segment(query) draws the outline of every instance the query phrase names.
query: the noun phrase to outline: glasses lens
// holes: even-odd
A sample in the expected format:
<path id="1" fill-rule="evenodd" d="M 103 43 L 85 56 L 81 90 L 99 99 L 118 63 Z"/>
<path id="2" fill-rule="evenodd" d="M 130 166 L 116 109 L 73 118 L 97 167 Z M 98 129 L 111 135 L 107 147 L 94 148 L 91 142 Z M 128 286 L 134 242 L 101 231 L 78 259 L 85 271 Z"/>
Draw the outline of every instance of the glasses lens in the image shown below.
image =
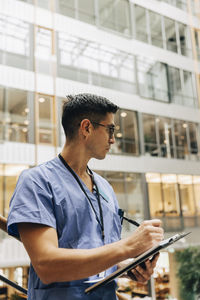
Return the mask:
<path id="1" fill-rule="evenodd" d="M 115 130 L 115 127 L 114 126 L 110 126 L 109 129 L 109 137 L 112 138 Z"/>

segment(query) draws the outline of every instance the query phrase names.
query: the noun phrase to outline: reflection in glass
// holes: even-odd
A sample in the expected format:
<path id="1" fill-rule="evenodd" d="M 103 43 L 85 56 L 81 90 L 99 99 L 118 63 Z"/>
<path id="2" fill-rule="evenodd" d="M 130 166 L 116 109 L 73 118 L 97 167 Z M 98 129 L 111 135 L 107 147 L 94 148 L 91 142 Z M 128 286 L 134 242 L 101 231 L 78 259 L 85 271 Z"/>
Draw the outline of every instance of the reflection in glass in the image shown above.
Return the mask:
<path id="1" fill-rule="evenodd" d="M 180 215 L 180 210 L 179 197 L 177 181 L 176 175 L 172 174 L 163 174 L 162 176 L 161 174 L 162 186 L 162 190 L 164 203 L 164 207 L 165 215 L 168 216 L 175 216 Z"/>
<path id="2" fill-rule="evenodd" d="M 140 175 L 138 174 L 130 173 L 126 173 L 125 179 L 126 199 L 126 200 L 128 204 L 128 214 L 130 217 L 131 218 L 141 223 L 141 220 L 142 222 L 144 218 L 143 211 L 143 196 L 141 188 L 141 182 Z"/>
<path id="3" fill-rule="evenodd" d="M 150 211 L 151 217 L 162 217 L 164 213 L 164 206 L 162 198 L 162 194 L 161 183 L 160 174 L 154 173 L 148 173 L 146 174 L 146 178 L 148 185 L 148 191 L 149 201 Z"/>
<path id="4" fill-rule="evenodd" d="M 175 21 L 166 17 L 164 18 L 165 26 L 165 33 L 167 46 L 167 50 L 172 51 L 177 53 L 177 42 L 175 26 Z"/>
<path id="5" fill-rule="evenodd" d="M 139 154 L 138 135 L 137 123 L 136 114 L 135 112 L 127 110 L 121 110 L 121 109 L 116 113 L 115 118 L 115 126 L 116 124 L 115 138 L 116 142 L 113 146 L 112 144 L 111 153 L 122 153 Z"/>
<path id="6" fill-rule="evenodd" d="M 173 66 L 168 66 L 168 76 L 169 90 L 170 98 L 171 102 L 178 104 L 182 104 L 182 89 L 180 75 L 180 70 L 177 68 L 171 67 Z"/>
<path id="7" fill-rule="evenodd" d="M 152 156 L 159 156 L 159 152 L 157 143 L 156 134 L 156 122 L 159 122 L 159 118 L 156 118 L 156 120 L 154 116 L 143 114 L 143 123 L 144 141 L 145 152 L 146 156 L 148 154 Z"/>
<path id="8" fill-rule="evenodd" d="M 194 29 L 194 37 L 195 41 L 196 53 L 195 53 L 197 57 L 197 59 L 200 59 L 200 30 Z"/>
<path id="9" fill-rule="evenodd" d="M 36 35 L 35 58 L 36 56 L 35 67 L 37 72 L 52 74 L 53 70 L 52 68 L 53 68 L 51 61 L 52 55 L 54 51 L 53 46 L 53 34 L 52 30 L 37 26 L 36 29 Z"/>
<path id="10" fill-rule="evenodd" d="M 78 19 L 84 22 L 91 23 L 91 24 L 95 24 L 95 20 L 94 3 L 96 3 L 92 0 L 87 0 L 81 1 L 83 0 L 78 0 Z M 69 1 L 65 1 L 65 3 L 67 2 Z"/>
<path id="11" fill-rule="evenodd" d="M 182 214 L 185 216 L 190 216 L 195 214 L 195 207 L 193 190 L 192 181 L 192 176 L 188 175 L 178 175 L 178 181 L 180 188 L 181 206 L 182 210 Z"/>
<path id="12" fill-rule="evenodd" d="M 119 205 L 119 207 L 125 211 L 125 215 L 139 222 L 140 223 L 144 218 L 143 198 L 143 194 L 141 186 L 141 178 L 139 174 L 133 173 L 128 173 L 109 171 L 102 172 L 96 171 L 105 177 L 112 186 L 116 195 Z M 133 230 L 133 227 L 127 221 L 123 221 L 123 234 Z"/>
<path id="13" fill-rule="evenodd" d="M 30 30 L 33 25 L 30 25 L 22 20 L 16 18 L 12 16 L 12 17 L 0 14 L 0 63 L 5 64 L 9 66 L 12 66 L 23 69 L 32 69 L 30 58 Z M 3 57 L 1 54 L 4 52 Z"/>
<path id="14" fill-rule="evenodd" d="M 187 134 L 187 130 L 188 126 L 187 122 L 186 122 L 179 120 L 175 120 L 174 123 L 175 144 L 176 146 L 177 158 L 185 159 L 188 158 L 189 150 L 188 152 Z"/>
<path id="15" fill-rule="evenodd" d="M 195 107 L 197 106 L 197 102 L 196 93 L 195 84 L 194 80 L 193 75 L 191 72 L 183 70 L 184 88 L 183 99 L 184 103 L 183 104 L 190 107 Z"/>
<path id="16" fill-rule="evenodd" d="M 158 14 L 152 11 L 149 11 L 150 26 L 151 34 L 151 41 L 152 45 L 163 48 L 162 30 L 161 21 L 161 15 Z"/>
<path id="17" fill-rule="evenodd" d="M 3 202 L 4 192 L 3 177 L 3 166 L 4 165 L 0 164 L 0 215 L 3 215 L 3 209 L 4 207 Z"/>
<path id="18" fill-rule="evenodd" d="M 199 197 L 200 193 L 200 176 L 193 176 L 193 180 L 194 196 L 196 206 L 197 214 L 200 215 L 200 195 Z"/>
<path id="19" fill-rule="evenodd" d="M 190 154 L 191 152 L 190 158 L 193 159 L 197 159 L 198 155 L 199 157 L 198 140 L 198 136 L 197 138 L 198 131 L 197 127 L 198 125 L 194 123 L 188 123 L 189 134 L 190 142 Z"/>
<path id="20" fill-rule="evenodd" d="M 69 17 L 75 18 L 75 1 L 73 0 L 58 0 L 57 3 L 57 9 L 59 13 Z"/>
<path id="21" fill-rule="evenodd" d="M 172 124 L 171 119 L 160 117 L 159 118 L 159 122 L 157 122 L 158 126 L 159 134 L 160 148 L 161 156 L 164 157 L 170 158 L 174 157 L 173 141 L 172 136 Z"/>
<path id="22" fill-rule="evenodd" d="M 1 88 L 0 91 L 0 117 L 1 115 L 0 128 L 1 138 L 4 140 L 9 141 L 27 143 L 28 141 L 28 136 L 29 114 L 29 109 L 27 105 L 28 92 L 21 90 L 10 88 L 5 89 Z"/>
<path id="23" fill-rule="evenodd" d="M 38 99 L 39 117 L 39 133 L 38 131 L 39 137 L 39 143 L 44 144 L 53 144 L 53 101 L 53 97 L 44 95 L 38 95 Z"/>
<path id="24" fill-rule="evenodd" d="M 58 75 L 65 78 L 105 87 L 122 91 L 129 93 L 136 93 L 135 75 L 134 56 L 128 53 L 97 43 L 76 37 L 69 36 L 64 33 L 59 33 L 59 42 L 58 46 L 59 54 Z"/>
<path id="25" fill-rule="evenodd" d="M 130 20 L 129 5 L 129 1 L 125 0 L 112 1 L 108 0 L 99 0 L 98 3 L 99 11 L 100 25 L 107 28 L 121 33 L 124 35 L 129 36 L 130 34 Z"/>
<path id="26" fill-rule="evenodd" d="M 182 23 L 178 23 L 179 32 L 180 46 L 181 53 L 182 55 L 191 57 L 191 40 L 189 34 L 189 27 Z"/>
<path id="27" fill-rule="evenodd" d="M 144 8 L 140 6 L 135 5 L 135 14 L 136 32 L 136 39 L 137 39 L 143 42 L 148 43 L 147 27 L 146 16 L 146 12 L 145 8 Z"/>
<path id="28" fill-rule="evenodd" d="M 167 73 L 167 65 L 163 63 L 157 62 L 155 62 L 155 64 L 151 66 L 147 73 L 147 78 L 149 95 L 151 98 L 160 100 L 164 102 L 169 102 L 168 92 Z"/>

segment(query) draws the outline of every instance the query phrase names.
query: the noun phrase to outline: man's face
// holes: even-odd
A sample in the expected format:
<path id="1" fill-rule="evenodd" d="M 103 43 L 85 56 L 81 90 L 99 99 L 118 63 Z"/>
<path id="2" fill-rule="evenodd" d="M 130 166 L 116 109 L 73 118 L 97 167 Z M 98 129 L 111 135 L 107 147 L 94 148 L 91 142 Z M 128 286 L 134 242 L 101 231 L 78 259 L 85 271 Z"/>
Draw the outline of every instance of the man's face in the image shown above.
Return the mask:
<path id="1" fill-rule="evenodd" d="M 114 144 L 115 140 L 114 135 L 114 114 L 112 113 L 107 113 L 105 118 L 99 122 L 95 122 L 97 121 L 93 120 L 90 122 L 94 121 L 95 128 L 94 126 L 91 138 L 88 144 L 89 152 L 90 150 L 91 157 L 98 159 L 104 159 L 112 144 Z"/>

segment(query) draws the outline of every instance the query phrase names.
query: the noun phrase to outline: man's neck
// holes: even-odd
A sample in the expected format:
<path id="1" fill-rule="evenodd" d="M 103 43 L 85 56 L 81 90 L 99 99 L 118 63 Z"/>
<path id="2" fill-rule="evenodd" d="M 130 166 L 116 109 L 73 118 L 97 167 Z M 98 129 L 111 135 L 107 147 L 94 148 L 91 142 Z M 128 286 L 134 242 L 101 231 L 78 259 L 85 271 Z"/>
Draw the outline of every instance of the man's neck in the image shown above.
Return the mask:
<path id="1" fill-rule="evenodd" d="M 70 145 L 65 145 L 61 153 L 61 154 L 64 159 L 68 164 L 76 173 L 78 175 L 82 178 L 86 176 L 88 176 L 87 171 L 87 166 L 89 159 L 84 151 L 83 152 L 79 145 L 68 144 Z"/>

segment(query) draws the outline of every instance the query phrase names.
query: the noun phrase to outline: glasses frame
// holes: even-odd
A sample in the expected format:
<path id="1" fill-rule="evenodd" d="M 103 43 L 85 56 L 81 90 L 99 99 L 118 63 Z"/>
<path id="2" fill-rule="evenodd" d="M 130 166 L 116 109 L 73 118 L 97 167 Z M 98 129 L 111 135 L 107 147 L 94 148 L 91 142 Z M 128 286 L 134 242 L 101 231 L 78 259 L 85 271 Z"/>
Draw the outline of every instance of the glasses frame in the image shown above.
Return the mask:
<path id="1" fill-rule="evenodd" d="M 93 121 L 89 121 L 93 124 L 95 124 L 106 128 L 107 131 L 109 136 L 109 139 L 112 139 L 115 131 L 115 125 L 106 125 Z"/>

